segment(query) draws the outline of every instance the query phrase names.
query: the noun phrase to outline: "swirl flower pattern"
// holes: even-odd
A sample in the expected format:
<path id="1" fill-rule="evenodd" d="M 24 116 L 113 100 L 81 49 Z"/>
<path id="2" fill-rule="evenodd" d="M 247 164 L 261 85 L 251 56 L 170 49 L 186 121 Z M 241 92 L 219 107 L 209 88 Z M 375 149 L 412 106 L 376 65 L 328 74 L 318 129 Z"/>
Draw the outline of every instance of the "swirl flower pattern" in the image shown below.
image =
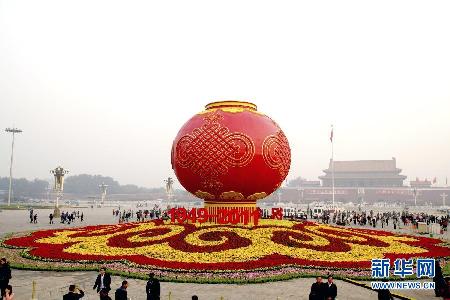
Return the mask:
<path id="1" fill-rule="evenodd" d="M 363 229 L 344 228 L 310 222 L 272 221 L 264 221 L 257 227 L 184 224 L 171 224 L 158 221 L 150 222 L 92 226 L 82 228 L 38 231 L 23 237 L 14 237 L 4 241 L 4 245 L 27 248 L 30 255 L 43 259 L 74 261 L 111 261 L 126 260 L 137 264 L 171 269 L 222 270 L 247 270 L 288 265 L 348 268 L 369 268 L 371 259 L 385 257 L 393 259 L 397 258 L 450 256 L 450 249 L 440 245 L 440 240 L 430 238 L 401 235 L 397 235 L 387 232 Z"/>

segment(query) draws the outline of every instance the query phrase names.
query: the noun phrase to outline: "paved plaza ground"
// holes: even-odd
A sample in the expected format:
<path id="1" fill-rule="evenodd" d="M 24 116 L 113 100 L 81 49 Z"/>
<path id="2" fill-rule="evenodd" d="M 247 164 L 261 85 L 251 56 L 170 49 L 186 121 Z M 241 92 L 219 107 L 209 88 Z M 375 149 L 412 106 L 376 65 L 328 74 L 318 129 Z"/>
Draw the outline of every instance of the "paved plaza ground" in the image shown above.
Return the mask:
<path id="1" fill-rule="evenodd" d="M 281 300 L 288 299 L 308 299 L 309 288 L 314 281 L 313 277 L 279 282 L 243 285 L 229 284 L 199 284 L 161 283 L 162 291 L 162 299 L 169 299 L 169 291 L 172 299 L 185 299 L 190 300 L 193 294 L 197 294 L 200 299 L 242 299 L 277 299 Z M 37 299 L 45 300 L 62 299 L 61 295 L 65 293 L 69 284 L 77 284 L 88 292 L 84 299 L 98 299 L 97 295 L 92 291 L 92 286 L 96 276 L 95 272 L 50 272 L 13 270 L 13 278 L 10 284 L 14 285 L 17 300 L 31 299 L 32 280 L 36 280 L 38 295 Z M 82 224 L 78 220 L 71 225 L 61 224 L 56 220 L 55 224 L 48 224 L 48 216 L 52 210 L 48 209 L 36 209 L 35 211 L 38 215 L 38 224 L 30 224 L 28 218 L 29 214 L 27 210 L 3 210 L 0 214 L 0 237 L 8 233 L 42 229 L 77 227 L 85 225 L 104 224 L 110 224 L 117 223 L 117 219 L 112 214 L 112 208 L 71 208 L 70 211 L 79 210 L 84 213 L 85 219 Z M 373 291 L 345 282 L 337 280 L 339 299 L 377 299 L 377 294 Z M 130 279 L 130 285 L 129 294 L 132 300 L 145 299 L 145 281 L 141 280 Z M 419 291 L 407 290 L 398 293 L 418 299 L 433 299 L 433 291 Z M 112 287 L 116 288 L 124 278 L 114 276 Z M 448 239 L 448 233 L 440 238 Z M 406 228 L 400 231 L 405 232 Z"/>
<path id="2" fill-rule="evenodd" d="M 111 224 L 118 223 L 118 219 L 112 215 L 113 208 L 66 208 L 62 207 L 60 211 L 79 211 L 84 213 L 84 220 L 82 224 L 78 219 L 73 223 L 69 225 L 67 224 L 61 224 L 58 219 L 54 219 L 54 224 L 49 224 L 49 214 L 53 212 L 53 209 L 34 209 L 34 213 L 38 214 L 38 224 L 30 224 L 29 215 L 28 210 L 3 210 L 0 214 L 0 237 L 11 232 L 17 232 L 33 230 L 48 229 L 64 228 L 77 227 L 85 225 Z"/>
<path id="3" fill-rule="evenodd" d="M 200 300 L 219 300 L 222 296 L 224 300 L 258 299 L 256 300 L 276 300 L 299 299 L 308 299 L 309 289 L 314 280 L 313 278 L 301 279 L 271 283 L 242 285 L 230 284 L 196 284 L 174 283 L 161 283 L 161 300 L 168 300 L 170 291 L 172 300 L 190 300 L 192 295 L 196 294 Z M 39 292 L 37 298 L 40 300 L 58 300 L 62 299 L 61 295 L 67 291 L 67 285 L 70 283 L 77 283 L 87 294 L 83 299 L 89 300 L 98 299 L 97 294 L 92 289 L 96 276 L 96 272 L 70 272 L 72 273 L 29 271 L 14 271 L 14 279 L 11 284 L 17 288 L 18 299 L 30 299 L 31 291 L 31 281 L 35 278 Z M 357 300 L 366 299 L 377 299 L 377 294 L 373 291 L 357 287 L 351 284 L 340 281 L 336 281 L 340 295 L 339 299 Z M 133 300 L 140 300 L 145 299 L 145 281 L 141 280 L 129 279 L 130 284 L 129 289 L 129 296 Z M 120 277 L 113 276 L 112 281 L 112 287 L 119 287 L 120 283 L 123 279 Z"/>

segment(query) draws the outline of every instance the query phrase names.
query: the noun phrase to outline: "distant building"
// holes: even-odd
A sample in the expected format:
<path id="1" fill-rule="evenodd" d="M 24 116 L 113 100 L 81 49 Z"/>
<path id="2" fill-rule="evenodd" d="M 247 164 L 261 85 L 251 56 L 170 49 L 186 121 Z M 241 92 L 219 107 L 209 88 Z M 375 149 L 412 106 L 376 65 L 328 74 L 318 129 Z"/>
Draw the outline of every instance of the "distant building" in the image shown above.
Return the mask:
<path id="1" fill-rule="evenodd" d="M 321 186 L 320 181 L 316 180 L 308 180 L 304 178 L 300 177 L 297 178 L 292 180 L 290 180 L 287 185 L 287 186 L 292 187 L 319 187 Z"/>
<path id="2" fill-rule="evenodd" d="M 402 187 L 406 176 L 400 174 L 402 170 L 396 167 L 396 161 L 394 157 L 390 160 L 369 160 L 347 161 L 334 161 L 334 179 L 335 187 Z M 329 168 L 322 171 L 326 174 L 318 178 L 322 181 L 322 187 L 332 187 L 332 163 L 330 159 Z"/>
<path id="3" fill-rule="evenodd" d="M 360 203 L 366 203 L 370 204 L 379 203 L 384 203 L 387 205 L 398 205 L 415 206 L 414 188 L 407 186 L 401 187 L 337 187 L 335 190 L 335 201 L 345 203 L 352 203 L 356 205 Z M 281 201 L 287 203 L 291 202 L 295 204 L 304 204 L 316 202 L 323 202 L 330 203 L 332 200 L 332 187 L 304 187 L 299 189 L 298 187 L 284 187 L 279 189 Z M 450 204 L 450 187 L 432 187 L 428 188 L 417 188 L 417 205 L 425 205 L 442 206 L 444 202 L 444 197 L 446 197 L 446 205 Z M 267 198 L 260 201 L 270 203 L 279 203 L 278 192 L 272 194 Z"/>
<path id="4" fill-rule="evenodd" d="M 417 178 L 413 181 L 410 181 L 410 186 L 413 188 L 427 188 L 431 187 L 432 182 L 426 179 L 425 180 L 421 180 Z"/>

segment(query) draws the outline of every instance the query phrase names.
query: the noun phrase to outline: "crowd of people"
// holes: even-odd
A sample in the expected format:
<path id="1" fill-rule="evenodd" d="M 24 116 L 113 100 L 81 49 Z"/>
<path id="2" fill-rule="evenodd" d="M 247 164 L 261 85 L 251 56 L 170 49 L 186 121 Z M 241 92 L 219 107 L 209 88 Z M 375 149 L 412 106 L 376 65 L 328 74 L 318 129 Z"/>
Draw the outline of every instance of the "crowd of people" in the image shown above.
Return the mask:
<path id="1" fill-rule="evenodd" d="M 75 222 L 76 219 L 79 219 L 81 223 L 82 222 L 84 221 L 84 213 L 79 211 L 75 211 L 71 212 L 61 212 L 60 221 L 61 219 L 60 223 L 65 224 L 65 223 L 70 224 L 74 222 Z M 54 223 L 52 222 L 53 218 L 53 214 L 51 214 L 49 215 L 50 223 Z"/>
<path id="2" fill-rule="evenodd" d="M 126 223 L 131 221 L 144 222 L 148 220 L 159 219 L 167 216 L 167 211 L 162 209 L 155 205 L 155 207 L 151 209 L 140 209 L 136 211 L 132 209 L 125 210 L 115 209 L 113 211 L 113 216 L 117 217 L 120 223 Z"/>
<path id="3" fill-rule="evenodd" d="M 94 283 L 93 290 L 95 290 L 99 296 L 99 300 L 112 300 L 109 294 L 111 290 L 111 276 L 107 273 L 105 268 L 101 268 L 99 273 Z M 149 273 L 149 279 L 147 282 L 145 292 L 147 300 L 160 300 L 160 281 L 156 278 L 154 273 Z M 63 300 L 77 300 L 83 298 L 85 294 L 85 292 L 75 285 L 73 284 L 69 286 L 69 292 L 63 296 Z M 128 290 L 129 285 L 128 281 L 123 280 L 120 287 L 115 290 L 114 295 L 114 300 L 128 300 Z"/>
<path id="4" fill-rule="evenodd" d="M 75 211 L 71 212 L 61 212 L 60 217 L 60 223 L 65 224 L 70 224 L 74 222 L 78 219 L 81 222 L 85 221 L 84 220 L 84 213 L 79 211 Z M 34 209 L 31 208 L 29 211 L 29 215 L 30 223 L 38 224 L 38 217 L 37 213 L 35 213 Z M 49 219 L 49 224 L 54 224 L 54 221 L 55 217 L 54 213 L 50 213 L 48 217 Z"/>
<path id="5" fill-rule="evenodd" d="M 33 209 L 30 209 L 29 214 L 30 223 L 35 223 L 36 225 L 37 221 L 37 217 L 38 218 L 37 214 L 36 212 L 35 214 Z"/>
<path id="6" fill-rule="evenodd" d="M 347 211 L 339 211 L 336 213 L 332 213 L 329 211 L 325 211 L 320 218 L 323 223 L 328 224 L 332 223 L 338 225 L 351 226 L 349 225 L 369 226 L 374 228 L 378 227 L 382 229 L 386 227 L 391 223 L 394 229 L 397 229 L 401 225 L 405 227 L 412 225 L 411 226 L 416 229 L 419 222 L 423 222 L 428 225 L 433 224 L 439 224 L 442 231 L 447 231 L 448 224 L 449 220 L 448 216 L 437 216 L 432 214 L 422 213 L 413 213 L 405 211 L 401 212 L 391 211 L 393 212 L 379 212 L 375 213 L 373 210 L 369 211 Z"/>
<path id="7" fill-rule="evenodd" d="M 336 300 L 338 295 L 338 289 L 333 279 L 333 275 L 327 275 L 327 282 L 323 282 L 321 276 L 317 276 L 315 281 L 311 286 L 309 296 L 309 300 Z M 107 273 L 105 268 L 101 268 L 99 273 L 94 283 L 93 289 L 96 290 L 100 300 L 112 300 L 111 296 L 109 295 L 111 290 L 111 276 Z M 443 279 L 438 263 L 437 275 L 435 280 L 436 284 L 436 290 L 435 288 L 436 297 L 442 297 L 442 299 L 446 300 L 450 299 L 450 277 Z M 155 278 L 155 273 L 150 273 L 145 289 L 146 300 L 160 300 L 161 290 L 159 279 Z M 69 292 L 63 296 L 63 300 L 77 300 L 83 298 L 85 294 L 84 291 L 79 288 L 75 285 L 69 285 Z M 114 292 L 114 300 L 129 300 L 128 294 L 129 282 L 124 280 L 118 288 Z M 390 291 L 387 289 L 380 289 L 376 291 L 378 295 L 378 300 L 393 300 L 394 298 Z M 199 299 L 197 295 L 193 295 L 191 299 L 195 300 Z M 442 279 L 443 281 L 441 285 L 436 282 Z"/>
<path id="8" fill-rule="evenodd" d="M 417 228 L 419 222 L 423 222 L 428 225 L 433 224 L 439 224 L 442 232 L 447 231 L 449 220 L 449 216 L 440 215 L 440 216 L 424 213 L 412 213 L 407 211 L 375 212 L 373 210 L 367 211 L 346 210 L 334 212 L 331 210 L 325 210 L 317 219 L 323 223 L 328 224 L 333 224 L 347 226 L 368 226 L 374 228 L 386 229 L 391 223 L 394 230 L 398 229 L 402 226 L 407 227 Z M 168 211 L 156 206 L 151 209 L 142 209 L 136 210 L 130 209 L 126 210 L 114 209 L 112 214 L 119 219 L 119 223 L 125 223 L 134 221 L 141 222 L 156 219 L 164 219 L 168 218 Z M 292 219 L 293 217 L 282 216 L 283 218 Z M 313 218 L 311 211 L 309 218 Z M 266 218 L 270 218 L 270 214 Z M 262 212 L 260 217 L 263 217 Z"/>

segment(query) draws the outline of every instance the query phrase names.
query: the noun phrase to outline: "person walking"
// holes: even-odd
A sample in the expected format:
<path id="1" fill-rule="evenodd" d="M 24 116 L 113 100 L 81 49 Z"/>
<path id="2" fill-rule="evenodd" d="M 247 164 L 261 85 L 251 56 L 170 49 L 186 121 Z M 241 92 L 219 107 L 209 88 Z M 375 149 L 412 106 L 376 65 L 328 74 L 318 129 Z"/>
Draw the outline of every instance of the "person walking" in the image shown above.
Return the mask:
<path id="1" fill-rule="evenodd" d="M 128 300 L 127 297 L 127 293 L 128 283 L 125 279 L 125 281 L 123 281 L 121 287 L 116 290 L 115 295 L 115 300 Z"/>
<path id="2" fill-rule="evenodd" d="M 154 278 L 155 273 L 150 273 L 149 275 L 149 279 L 146 285 L 146 288 L 147 300 L 159 300 L 160 298 L 160 283 L 158 279 Z"/>
<path id="3" fill-rule="evenodd" d="M 75 285 L 70 285 L 69 288 L 69 292 L 63 296 L 63 300 L 78 300 L 84 297 L 84 292 Z"/>
<path id="4" fill-rule="evenodd" d="M 12 288 L 12 286 L 11 285 L 7 285 L 5 289 L 5 293 L 2 299 L 5 300 L 14 300 L 15 298 L 14 299 L 14 294 Z"/>
<path id="5" fill-rule="evenodd" d="M 49 224 L 54 224 L 53 221 L 53 217 L 54 219 L 53 213 L 50 213 L 49 218 Z"/>
<path id="6" fill-rule="evenodd" d="M 9 280 L 12 278 L 11 273 L 11 269 L 8 262 L 7 262 L 6 258 L 1 258 L 0 261 L 0 297 L 3 297 L 4 294 L 6 289 L 9 284 Z"/>
<path id="7" fill-rule="evenodd" d="M 99 273 L 94 284 L 93 288 L 94 290 L 96 289 L 98 294 L 101 290 L 106 290 L 109 292 L 111 289 L 110 284 L 111 286 L 111 277 L 110 275 L 106 273 L 106 268 L 102 267 L 101 269 L 100 267 Z"/>
<path id="8" fill-rule="evenodd" d="M 332 275 L 329 275 L 327 281 L 327 283 L 325 283 L 325 299 L 328 300 L 335 300 L 335 299 L 337 296 L 337 286 L 334 284 Z"/>

